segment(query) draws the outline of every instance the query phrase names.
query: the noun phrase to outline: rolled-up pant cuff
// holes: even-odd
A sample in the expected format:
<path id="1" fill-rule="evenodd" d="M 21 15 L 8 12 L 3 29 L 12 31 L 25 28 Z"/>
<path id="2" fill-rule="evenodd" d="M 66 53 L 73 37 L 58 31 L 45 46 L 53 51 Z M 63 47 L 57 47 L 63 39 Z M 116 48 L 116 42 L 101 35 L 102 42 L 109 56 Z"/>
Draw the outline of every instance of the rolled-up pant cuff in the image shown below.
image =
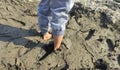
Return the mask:
<path id="1" fill-rule="evenodd" d="M 52 32 L 53 36 L 64 36 L 65 30 L 63 31 L 54 31 Z"/>
<path id="2" fill-rule="evenodd" d="M 42 28 L 40 33 L 43 35 L 44 35 L 49 31 L 44 29 L 43 29 Z"/>

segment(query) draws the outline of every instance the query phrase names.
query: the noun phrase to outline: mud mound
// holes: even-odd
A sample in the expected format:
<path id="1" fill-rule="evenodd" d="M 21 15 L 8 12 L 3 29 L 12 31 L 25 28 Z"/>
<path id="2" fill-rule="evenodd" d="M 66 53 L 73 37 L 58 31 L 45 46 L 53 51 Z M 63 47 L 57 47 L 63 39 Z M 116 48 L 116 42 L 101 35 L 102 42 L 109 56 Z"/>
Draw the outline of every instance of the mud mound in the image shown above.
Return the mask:
<path id="1" fill-rule="evenodd" d="M 52 39 L 48 41 L 43 41 L 38 32 L 39 32 L 37 16 L 37 7 L 38 3 L 37 1 L 33 2 L 32 1 L 28 2 L 25 0 L 1 0 L 0 3 L 0 70 L 86 70 L 84 69 L 89 70 L 95 69 L 106 70 L 120 69 L 120 19 L 120 14 L 119 10 L 120 7 L 119 0 L 109 0 L 111 1 L 103 0 L 99 1 L 93 0 L 91 1 L 87 0 L 81 1 L 83 0 L 78 0 L 75 4 L 73 9 L 71 10 L 70 15 L 70 19 L 67 24 L 66 28 L 66 33 L 60 49 L 62 49 L 55 52 L 50 50 L 54 49 L 53 48 L 53 41 Z"/>

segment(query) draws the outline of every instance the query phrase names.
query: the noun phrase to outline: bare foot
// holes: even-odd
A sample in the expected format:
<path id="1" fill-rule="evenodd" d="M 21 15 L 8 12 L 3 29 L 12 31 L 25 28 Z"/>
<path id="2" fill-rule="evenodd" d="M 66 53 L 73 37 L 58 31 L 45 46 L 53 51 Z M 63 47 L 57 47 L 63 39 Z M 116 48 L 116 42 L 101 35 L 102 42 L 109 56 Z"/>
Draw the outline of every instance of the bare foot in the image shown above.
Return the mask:
<path id="1" fill-rule="evenodd" d="M 55 47 L 54 50 L 55 51 L 59 49 L 59 47 Z"/>
<path id="2" fill-rule="evenodd" d="M 43 34 L 43 40 L 47 40 L 51 38 L 52 38 L 52 34 L 48 33 L 47 32 L 44 36 Z"/>

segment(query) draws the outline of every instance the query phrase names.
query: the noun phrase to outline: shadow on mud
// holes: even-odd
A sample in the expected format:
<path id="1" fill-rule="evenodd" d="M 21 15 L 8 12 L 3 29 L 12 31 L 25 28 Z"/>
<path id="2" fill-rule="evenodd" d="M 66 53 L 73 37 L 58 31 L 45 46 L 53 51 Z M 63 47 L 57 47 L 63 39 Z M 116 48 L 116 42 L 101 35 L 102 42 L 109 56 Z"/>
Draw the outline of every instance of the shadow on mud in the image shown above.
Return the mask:
<path id="1" fill-rule="evenodd" d="M 29 48 L 29 50 L 28 51 L 27 50 L 25 54 L 31 50 L 34 48 L 35 48 L 35 46 L 39 44 L 44 44 L 39 41 L 33 42 L 33 41 L 26 38 L 24 37 L 38 36 L 39 36 L 39 33 L 34 29 L 27 30 L 25 29 L 14 27 L 7 25 L 0 24 L 0 41 L 3 42 L 1 41 L 6 42 L 6 45 L 3 47 L 8 47 L 9 43 L 11 43 L 11 42 L 16 45 L 21 45 L 27 48 Z"/>
<path id="2" fill-rule="evenodd" d="M 50 54 L 53 52 L 54 52 L 54 43 L 52 42 L 48 43 L 50 44 L 46 44 L 42 47 L 45 51 L 46 53 L 38 60 L 40 61 L 44 59 Z"/>

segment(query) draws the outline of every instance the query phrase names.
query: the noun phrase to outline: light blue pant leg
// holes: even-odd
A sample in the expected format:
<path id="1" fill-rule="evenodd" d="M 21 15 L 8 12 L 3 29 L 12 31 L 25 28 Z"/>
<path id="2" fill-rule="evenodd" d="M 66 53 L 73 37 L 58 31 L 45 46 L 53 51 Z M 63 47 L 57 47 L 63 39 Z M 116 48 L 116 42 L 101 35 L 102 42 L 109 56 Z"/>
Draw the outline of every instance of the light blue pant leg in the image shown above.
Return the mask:
<path id="1" fill-rule="evenodd" d="M 48 32 L 49 28 L 49 21 L 50 9 L 50 5 L 49 7 L 50 0 L 42 0 L 39 5 L 38 8 L 38 17 L 39 27 L 40 29 L 42 34 L 44 34 Z"/>
<path id="2" fill-rule="evenodd" d="M 73 6 L 74 2 L 74 0 L 51 0 L 50 4 L 50 8 L 52 17 L 51 25 L 52 27 L 52 31 L 53 35 L 58 36 L 64 35 L 64 32 L 66 28 L 65 27 L 67 26 L 65 26 L 68 20 L 68 14 L 70 10 Z"/>

